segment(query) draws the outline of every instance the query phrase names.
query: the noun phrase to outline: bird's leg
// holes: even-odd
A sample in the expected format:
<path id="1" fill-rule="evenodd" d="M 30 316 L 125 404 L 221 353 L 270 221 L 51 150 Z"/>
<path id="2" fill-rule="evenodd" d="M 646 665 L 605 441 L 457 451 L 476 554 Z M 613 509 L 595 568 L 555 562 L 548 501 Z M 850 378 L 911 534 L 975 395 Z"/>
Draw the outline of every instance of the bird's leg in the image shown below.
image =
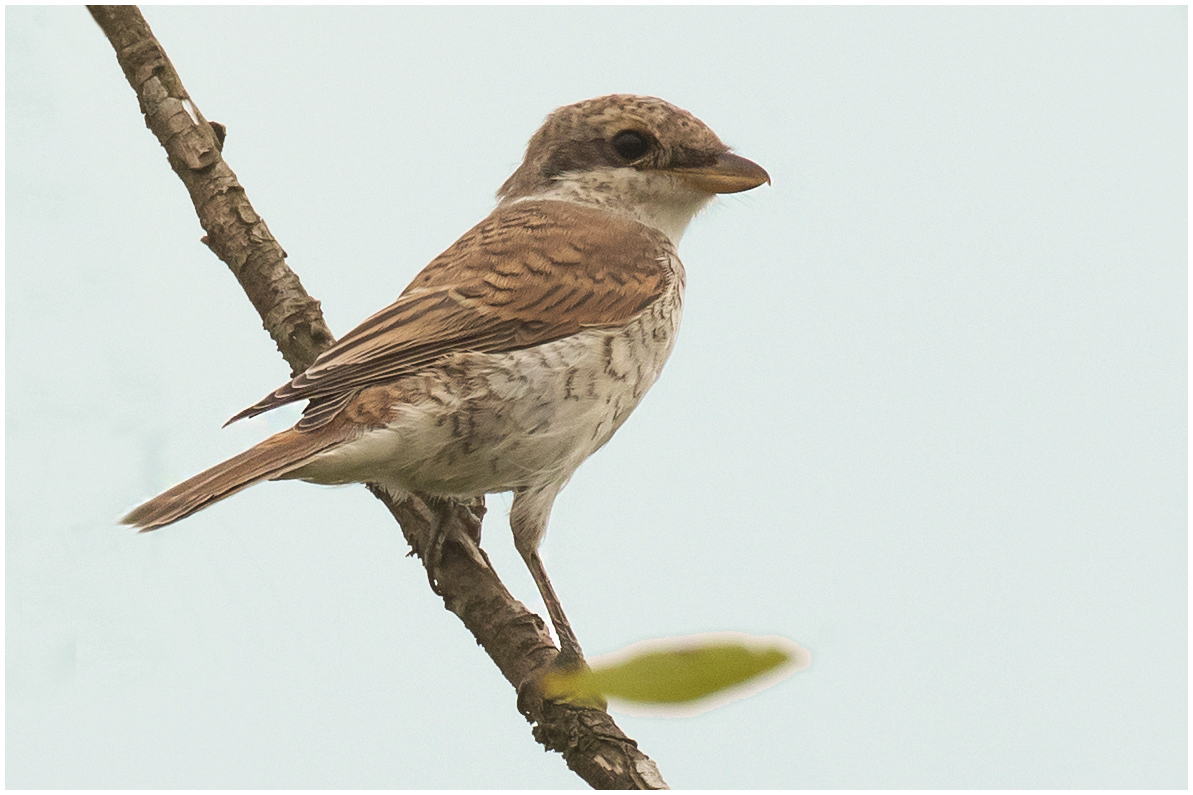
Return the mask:
<path id="1" fill-rule="evenodd" d="M 520 711 L 527 716 L 540 715 L 544 697 L 546 680 L 555 671 L 573 672 L 587 667 L 579 644 L 548 577 L 537 549 L 546 529 L 551 506 L 563 483 L 553 483 L 534 489 L 529 488 L 516 490 L 510 513 L 511 526 L 516 547 L 536 583 L 558 637 L 560 650 L 547 665 L 531 671 L 518 686 L 518 702 Z M 579 706 L 597 709 L 605 709 L 603 698 L 577 694 L 573 696 L 551 696 L 552 700 L 569 702 Z"/>
<path id="2" fill-rule="evenodd" d="M 537 550 L 532 550 L 524 559 L 543 599 L 559 640 L 560 654 L 556 664 L 564 668 L 578 667 L 584 660 L 582 650 L 550 582 Z"/>
<path id="3" fill-rule="evenodd" d="M 544 697 L 578 706 L 604 711 L 608 706 L 600 694 L 573 693 L 566 695 L 545 696 L 545 684 L 552 671 L 571 672 L 588 669 L 581 648 L 550 582 L 538 552 L 533 550 L 524 559 L 538 587 L 558 636 L 560 651 L 546 668 L 540 668 L 530 674 L 518 687 L 518 708 L 525 715 L 532 717 L 541 714 Z"/>
<path id="4" fill-rule="evenodd" d="M 428 540 L 423 557 L 430 586 L 435 594 L 442 597 L 443 593 L 438 585 L 438 574 L 443 558 L 444 548 L 449 538 L 453 538 L 474 557 L 479 557 L 487 567 L 492 568 L 487 556 L 479 546 L 481 531 L 481 518 L 476 514 L 477 509 L 483 516 L 484 508 L 483 500 L 464 509 L 458 502 L 422 496 L 432 516 Z"/>
<path id="5" fill-rule="evenodd" d="M 510 512 L 510 522 L 516 548 L 531 574 L 543 599 L 559 640 L 560 652 L 556 665 L 560 667 L 578 667 L 583 664 L 583 655 L 574 633 L 551 584 L 537 550 L 545 532 L 551 508 L 562 483 L 551 483 L 537 488 L 526 488 L 515 490 Z"/>
<path id="6" fill-rule="evenodd" d="M 427 541 L 423 553 L 423 560 L 429 585 L 433 593 L 442 598 L 443 594 L 438 585 L 437 575 L 442 561 L 443 549 L 448 533 L 447 525 L 451 523 L 450 519 L 444 520 L 450 510 L 450 506 L 444 502 L 436 501 L 432 502 L 428 501 L 428 505 L 431 515 L 431 524 Z"/>

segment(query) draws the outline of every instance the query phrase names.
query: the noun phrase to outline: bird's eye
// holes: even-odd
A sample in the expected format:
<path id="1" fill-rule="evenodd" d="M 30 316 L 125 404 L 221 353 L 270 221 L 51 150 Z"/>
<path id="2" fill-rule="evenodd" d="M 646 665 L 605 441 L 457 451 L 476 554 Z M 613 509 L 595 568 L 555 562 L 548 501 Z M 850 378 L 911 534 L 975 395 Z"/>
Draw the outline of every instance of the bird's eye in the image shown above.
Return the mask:
<path id="1" fill-rule="evenodd" d="M 624 130 L 613 137 L 611 144 L 616 153 L 627 161 L 635 161 L 648 153 L 651 147 L 651 140 L 646 134 L 631 130 Z"/>

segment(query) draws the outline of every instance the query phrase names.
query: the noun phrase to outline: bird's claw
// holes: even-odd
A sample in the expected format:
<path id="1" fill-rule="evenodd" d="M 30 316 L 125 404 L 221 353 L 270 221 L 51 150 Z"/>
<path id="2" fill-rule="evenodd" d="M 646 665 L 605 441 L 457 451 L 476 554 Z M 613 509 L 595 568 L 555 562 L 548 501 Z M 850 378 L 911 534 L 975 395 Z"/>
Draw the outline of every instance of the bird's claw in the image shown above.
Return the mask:
<path id="1" fill-rule="evenodd" d="M 444 593 L 440 587 L 438 574 L 443 562 L 444 551 L 448 541 L 453 540 L 479 563 L 491 569 L 492 565 L 479 545 L 481 532 L 481 519 L 476 514 L 474 505 L 467 510 L 461 511 L 448 501 L 432 500 L 426 501 L 434 518 L 425 550 L 422 556 L 431 590 L 438 596 L 443 597 Z M 482 502 L 480 510 L 484 510 Z"/>
<path id="2" fill-rule="evenodd" d="M 552 658 L 551 662 L 533 669 L 517 687 L 517 706 L 520 712 L 529 719 L 533 719 L 542 714 L 544 702 L 548 701 L 603 711 L 607 711 L 607 701 L 598 693 L 583 691 L 571 693 L 561 692 L 558 683 L 551 680 L 556 677 L 561 677 L 587 670 L 588 666 L 583 657 L 574 653 L 560 652 Z"/>

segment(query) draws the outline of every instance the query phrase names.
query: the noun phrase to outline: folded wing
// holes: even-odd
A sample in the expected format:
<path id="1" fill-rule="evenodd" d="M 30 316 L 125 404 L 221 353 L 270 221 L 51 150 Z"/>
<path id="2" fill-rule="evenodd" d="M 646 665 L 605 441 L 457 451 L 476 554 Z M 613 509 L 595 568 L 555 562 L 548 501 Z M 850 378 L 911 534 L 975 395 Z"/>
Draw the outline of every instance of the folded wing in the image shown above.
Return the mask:
<path id="1" fill-rule="evenodd" d="M 433 261 L 409 285 L 396 302 L 364 321 L 318 358 L 309 369 L 228 421 L 232 422 L 299 400 L 311 400 L 298 429 L 311 429 L 327 423 L 361 389 L 412 374 L 456 352 L 508 352 L 554 341 L 586 329 L 623 325 L 660 297 L 672 275 L 665 262 L 675 252 L 666 236 L 646 226 L 594 209 L 559 201 L 524 201 L 496 210 Z"/>

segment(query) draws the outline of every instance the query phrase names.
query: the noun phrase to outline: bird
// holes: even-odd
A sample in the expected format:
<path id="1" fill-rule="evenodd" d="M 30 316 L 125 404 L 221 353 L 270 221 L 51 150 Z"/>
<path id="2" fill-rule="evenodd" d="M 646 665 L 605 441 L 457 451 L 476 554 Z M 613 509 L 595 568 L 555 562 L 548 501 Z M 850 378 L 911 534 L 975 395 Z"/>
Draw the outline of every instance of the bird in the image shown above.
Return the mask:
<path id="1" fill-rule="evenodd" d="M 612 93 L 553 110 L 529 140 L 522 162 L 500 187 L 494 211 L 429 263 L 391 304 L 362 322 L 319 356 L 308 369 L 228 421 L 235 422 L 296 401 L 308 401 L 297 424 L 163 492 L 128 513 L 120 522 L 148 531 L 167 526 L 261 481 L 294 479 L 329 485 L 364 483 L 379 486 L 399 501 L 413 492 L 444 500 L 469 501 L 489 493 L 513 492 L 509 518 L 515 547 L 530 571 L 556 629 L 562 658 L 584 659 L 538 553 L 555 499 L 580 464 L 609 440 L 656 381 L 673 347 L 680 321 L 686 276 L 676 248 L 691 220 L 718 194 L 736 193 L 771 183 L 766 170 L 734 152 L 706 125 L 687 111 L 656 97 Z"/>

